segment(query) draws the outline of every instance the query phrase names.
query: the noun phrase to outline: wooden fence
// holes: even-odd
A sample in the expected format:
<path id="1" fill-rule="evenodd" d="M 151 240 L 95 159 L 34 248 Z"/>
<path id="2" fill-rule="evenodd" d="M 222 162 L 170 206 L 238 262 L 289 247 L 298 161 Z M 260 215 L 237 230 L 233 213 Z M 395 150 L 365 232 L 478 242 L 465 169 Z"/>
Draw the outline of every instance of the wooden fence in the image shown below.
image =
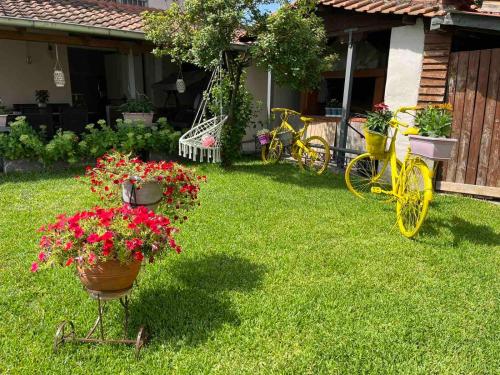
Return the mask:
<path id="1" fill-rule="evenodd" d="M 452 136 L 459 140 L 451 160 L 444 165 L 441 180 L 438 184 L 438 189 L 496 197 L 500 199 L 500 49 L 455 52 L 451 54 L 450 59 L 448 85 L 448 101 L 454 106 Z"/>

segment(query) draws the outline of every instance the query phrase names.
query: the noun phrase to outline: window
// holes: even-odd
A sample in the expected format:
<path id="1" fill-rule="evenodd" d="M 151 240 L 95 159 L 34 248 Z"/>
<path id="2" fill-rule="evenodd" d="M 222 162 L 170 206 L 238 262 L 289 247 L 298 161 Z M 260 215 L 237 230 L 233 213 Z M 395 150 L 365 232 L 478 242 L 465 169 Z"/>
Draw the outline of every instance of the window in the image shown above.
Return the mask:
<path id="1" fill-rule="evenodd" d="M 117 0 L 117 2 L 119 2 L 123 4 L 131 5 L 135 5 L 145 7 L 149 6 L 148 5 L 148 0 Z"/>

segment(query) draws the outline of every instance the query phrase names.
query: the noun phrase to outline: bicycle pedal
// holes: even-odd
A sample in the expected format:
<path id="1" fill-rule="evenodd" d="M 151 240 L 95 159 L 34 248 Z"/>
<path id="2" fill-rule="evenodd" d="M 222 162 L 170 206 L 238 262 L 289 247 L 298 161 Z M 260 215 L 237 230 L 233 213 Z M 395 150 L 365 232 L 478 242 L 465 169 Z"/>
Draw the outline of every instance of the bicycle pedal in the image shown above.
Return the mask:
<path id="1" fill-rule="evenodd" d="M 382 193 L 382 189 L 379 187 L 372 187 L 371 190 L 372 193 L 376 194 L 380 194 Z"/>

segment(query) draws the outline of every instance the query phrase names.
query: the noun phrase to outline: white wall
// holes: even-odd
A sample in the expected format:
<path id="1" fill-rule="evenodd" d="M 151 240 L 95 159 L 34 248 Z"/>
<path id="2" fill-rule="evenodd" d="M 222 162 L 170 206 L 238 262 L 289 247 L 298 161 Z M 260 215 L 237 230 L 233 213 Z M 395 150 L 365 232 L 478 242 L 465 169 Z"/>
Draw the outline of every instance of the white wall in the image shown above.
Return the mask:
<path id="1" fill-rule="evenodd" d="M 182 0 L 149 0 L 148 2 L 148 6 L 152 8 L 165 9 L 169 7 L 172 3 L 176 2 L 180 4 L 184 3 L 183 2 Z"/>
<path id="2" fill-rule="evenodd" d="M 421 74 L 424 46 L 424 26 L 422 20 L 418 19 L 415 25 L 392 28 L 390 46 L 385 94 L 385 103 L 393 110 L 403 106 L 412 106 L 417 105 Z M 406 152 L 408 145 L 408 138 L 398 134 L 398 141 L 396 145 L 398 157 L 403 158 Z M 408 116 L 404 117 L 400 118 L 411 123 L 412 117 Z"/>
<path id="3" fill-rule="evenodd" d="M 18 103 L 35 103 L 35 99 L 34 94 L 35 90 L 44 89 L 49 91 L 50 97 L 49 102 L 56 103 L 71 103 L 72 99 L 71 92 L 71 86 L 68 68 L 67 50 L 65 46 L 58 46 L 59 54 L 59 58 L 65 74 L 66 84 L 65 88 L 57 88 L 54 83 L 53 78 L 55 59 L 55 47 L 50 52 L 47 43 L 40 43 L 4 40 L 0 40 L 0 97 L 6 106 L 11 106 Z M 27 53 L 32 57 L 32 64 L 27 64 Z"/>

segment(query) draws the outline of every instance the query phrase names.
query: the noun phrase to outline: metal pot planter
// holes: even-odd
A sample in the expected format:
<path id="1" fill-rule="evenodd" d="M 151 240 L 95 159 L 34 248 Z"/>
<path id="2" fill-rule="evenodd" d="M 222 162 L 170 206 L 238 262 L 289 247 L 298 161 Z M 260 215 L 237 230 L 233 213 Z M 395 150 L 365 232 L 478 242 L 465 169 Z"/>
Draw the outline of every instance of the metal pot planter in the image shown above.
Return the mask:
<path id="1" fill-rule="evenodd" d="M 156 182 L 146 182 L 139 188 L 134 184 L 129 181 L 125 181 L 122 186 L 122 199 L 124 203 L 128 203 L 133 207 L 143 206 L 153 211 L 158 207 L 163 198 L 163 192 L 162 188 L 160 184 Z"/>
<path id="2" fill-rule="evenodd" d="M 364 131 L 367 152 L 371 154 L 376 157 L 384 156 L 387 142 L 387 136 L 383 135 L 384 134 L 374 132 L 369 130 L 365 128 Z"/>
<path id="3" fill-rule="evenodd" d="M 134 123 L 139 123 L 137 122 L 143 123 L 147 126 L 152 126 L 153 122 L 154 113 L 137 113 L 125 112 L 122 114 L 125 121 L 130 121 Z"/>

